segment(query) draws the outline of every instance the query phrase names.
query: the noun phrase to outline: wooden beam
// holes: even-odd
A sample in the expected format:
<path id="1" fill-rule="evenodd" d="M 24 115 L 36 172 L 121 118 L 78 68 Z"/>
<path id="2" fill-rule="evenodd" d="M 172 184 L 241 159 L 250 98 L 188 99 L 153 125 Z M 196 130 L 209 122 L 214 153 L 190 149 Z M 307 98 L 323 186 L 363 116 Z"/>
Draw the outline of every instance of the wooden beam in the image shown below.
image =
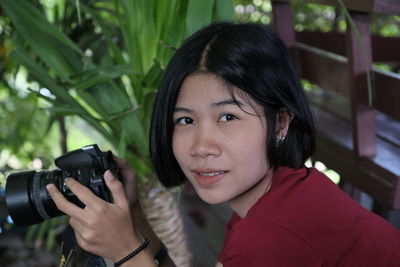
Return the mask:
<path id="1" fill-rule="evenodd" d="M 317 106 L 334 115 L 346 121 L 351 122 L 351 110 L 350 99 L 344 96 L 342 96 L 336 93 L 325 90 L 325 89 L 319 88 L 320 89 L 315 89 L 306 92 L 310 102 L 313 106 Z M 377 137 L 397 147 L 400 147 L 400 121 L 393 118 L 381 112 L 377 111 L 376 114 Z M 399 175 L 400 173 L 400 160 L 397 165 L 399 165 Z M 388 164 L 387 168 L 388 167 L 393 164 Z M 399 154 L 396 158 L 400 158 Z M 351 131 L 350 127 L 348 131 Z"/>
<path id="2" fill-rule="evenodd" d="M 382 0 L 378 1 L 375 1 L 374 4 L 372 11 L 378 13 L 386 14 L 399 15 L 400 13 L 400 2 L 397 0 Z"/>
<path id="3" fill-rule="evenodd" d="M 331 53 L 325 51 L 317 48 L 305 45 L 301 43 L 297 43 L 296 47 L 297 63 L 300 70 L 301 77 L 310 81 L 325 89 L 337 92 L 345 96 L 350 96 L 350 82 L 348 74 L 348 61 L 345 57 Z"/>
<path id="4" fill-rule="evenodd" d="M 396 15 L 400 14 L 400 2 L 397 0 L 342 0 L 343 3 L 348 10 L 359 11 L 363 12 L 389 14 Z M 282 2 L 294 2 L 311 3 L 323 5 L 327 5 L 337 7 L 341 7 L 341 6 L 338 0 L 280 0 L 275 0 Z"/>
<path id="5" fill-rule="evenodd" d="M 301 32 L 296 32 L 296 38 L 297 42 L 303 43 L 329 52 L 343 56 L 346 56 L 346 37 L 344 33 L 330 32 L 323 32 L 313 31 L 315 32 L 307 31 L 303 31 Z"/>
<path id="6" fill-rule="evenodd" d="M 398 52 L 400 45 L 400 38 L 390 37 L 376 36 L 372 36 L 372 40 L 373 58 L 374 62 L 387 62 L 400 61 L 400 53 Z"/>
<path id="7" fill-rule="evenodd" d="M 313 105 L 313 112 L 315 116 L 317 126 L 317 149 L 313 159 L 321 161 L 330 168 L 338 172 L 344 180 L 348 181 L 362 190 L 386 207 L 400 210 L 399 188 L 400 174 L 400 164 L 395 163 L 400 155 L 400 147 L 389 143 L 379 139 L 379 149 L 376 157 L 372 158 L 359 157 L 353 153 L 353 145 L 351 131 L 351 122 L 338 117 L 331 113 L 324 110 L 324 108 Z"/>
<path id="8" fill-rule="evenodd" d="M 400 120 L 400 75 L 398 74 L 383 71 L 374 69 L 373 71 L 374 89 L 375 87 L 374 95 L 375 93 L 374 102 L 374 107 L 378 110 L 390 116 L 395 119 Z"/>
<path id="9" fill-rule="evenodd" d="M 348 27 L 347 36 L 347 51 L 349 62 L 349 74 L 351 87 L 352 114 L 354 150 L 357 155 L 361 157 L 374 157 L 376 154 L 376 132 L 375 113 L 374 109 L 369 105 L 372 97 L 369 86 L 373 87 L 368 75 L 371 69 L 372 65 L 371 36 L 369 27 L 370 21 L 369 13 L 351 12 L 352 19 L 357 31 L 353 31 L 352 27 Z"/>
<path id="10" fill-rule="evenodd" d="M 292 14 L 290 3 L 286 2 L 272 1 L 273 26 L 275 30 L 280 37 L 288 48 L 289 50 L 293 50 L 296 41 L 295 38 L 295 30 L 294 30 Z"/>
<path id="11" fill-rule="evenodd" d="M 332 32 L 317 32 L 303 31 L 301 32 L 296 32 L 296 38 L 297 42 L 303 43 L 308 45 L 334 53 L 339 55 L 346 56 L 346 37 L 344 33 Z M 373 62 L 391 62 L 400 61 L 400 53 L 395 52 L 400 48 L 400 38 L 390 37 L 385 37 L 374 35 L 370 38 L 372 38 L 372 46 Z"/>
<path id="12" fill-rule="evenodd" d="M 394 192 L 392 193 L 393 201 L 393 207 L 396 207 L 397 210 L 400 210 L 400 174 L 398 177 L 397 175 L 397 180 Z"/>

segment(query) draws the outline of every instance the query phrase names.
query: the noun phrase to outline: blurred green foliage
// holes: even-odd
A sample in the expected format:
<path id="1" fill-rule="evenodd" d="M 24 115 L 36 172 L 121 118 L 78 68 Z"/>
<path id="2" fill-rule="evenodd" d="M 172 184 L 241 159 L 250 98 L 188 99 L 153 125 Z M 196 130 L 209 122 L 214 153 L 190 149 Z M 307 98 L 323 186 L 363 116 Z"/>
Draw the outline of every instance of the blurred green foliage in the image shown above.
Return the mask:
<path id="1" fill-rule="evenodd" d="M 233 8 L 231 0 L 133 0 L 82 0 L 78 1 L 60 0 L 1 0 L 0 5 L 0 74 L 2 78 L 0 85 L 0 152 L 0 183 L 4 186 L 5 177 L 9 172 L 24 169 L 53 169 L 52 160 L 66 150 L 74 149 L 92 143 L 98 143 L 102 150 L 112 149 L 121 156 L 127 158 L 135 168 L 138 176 L 143 180 L 153 177 L 147 146 L 148 129 L 153 99 L 164 68 L 172 54 L 186 36 L 214 20 L 232 20 Z M 26 237 L 27 241 L 51 249 L 60 228 L 60 218 L 55 218 L 29 228 Z"/>
<path id="2" fill-rule="evenodd" d="M 206 0 L 201 2 L 193 0 L 168 1 L 156 0 L 146 1 L 140 0 L 88 1 L 42 0 L 38 1 L 4 0 L 0 4 L 6 16 L 1 16 L 8 33 L 3 43 L 7 51 L 4 56 L 13 64 L 3 73 L 5 78 L 8 72 L 17 73 L 24 69 L 29 98 L 37 99 L 31 102 L 35 109 L 30 115 L 41 119 L 43 133 L 38 134 L 27 126 L 22 127 L 30 130 L 17 135 L 13 134 L 14 152 L 21 158 L 33 158 L 33 151 L 21 150 L 21 139 L 26 134 L 30 134 L 44 143 L 43 135 L 50 139 L 50 134 L 60 118 L 65 118 L 68 131 L 62 129 L 59 136 L 52 140 L 53 147 L 60 146 L 60 138 L 68 133 L 67 142 L 68 150 L 77 148 L 86 139 L 98 142 L 93 133 L 99 134 L 114 151 L 131 162 L 142 180 L 151 176 L 151 167 L 148 156 L 147 139 L 152 103 L 162 72 L 173 52 L 185 36 L 214 20 L 232 20 L 233 8 L 231 0 Z M 81 120 L 78 125 L 70 126 L 71 118 L 79 118 L 87 123 L 85 127 Z M 33 143 L 43 148 L 42 143 L 26 139 L 27 143 Z M 31 123 L 34 121 L 25 115 L 23 118 Z M 78 128 L 84 128 L 84 134 L 79 134 Z M 12 88 L 9 82 L 3 86 Z M 12 99 L 20 96 L 13 93 Z M 50 148 L 54 153 L 58 150 Z"/>
<path id="3" fill-rule="evenodd" d="M 310 3 L 304 3 L 297 1 L 292 1 L 292 6 L 295 30 L 300 31 L 323 31 L 321 32 L 335 31 L 344 32 L 347 26 L 345 13 L 343 9 L 330 6 Z M 272 6 L 270 0 L 234 0 L 235 6 L 235 14 L 237 21 L 244 21 L 258 22 L 266 24 L 270 24 L 272 21 Z M 372 15 L 371 31 L 373 34 L 377 34 L 388 37 L 400 37 L 400 16 L 377 14 Z"/>

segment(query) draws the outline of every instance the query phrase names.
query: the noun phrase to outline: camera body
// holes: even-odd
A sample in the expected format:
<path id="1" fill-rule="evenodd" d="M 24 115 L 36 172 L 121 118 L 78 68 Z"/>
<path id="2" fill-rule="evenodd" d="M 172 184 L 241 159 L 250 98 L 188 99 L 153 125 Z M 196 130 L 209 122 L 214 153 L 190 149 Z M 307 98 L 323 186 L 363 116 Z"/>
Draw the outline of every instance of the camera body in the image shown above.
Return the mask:
<path id="1" fill-rule="evenodd" d="M 109 169 L 113 171 L 116 167 L 111 151 L 102 152 L 95 143 L 94 144 L 67 153 L 55 159 L 55 164 L 59 169 L 48 171 L 29 171 L 10 174 L 7 179 L 6 188 L 6 203 L 11 217 L 14 223 L 19 226 L 26 226 L 43 222 L 44 220 L 63 215 L 57 208 L 46 189 L 46 185 L 51 183 L 55 185 L 62 194 L 71 202 L 83 208 L 84 204 L 65 186 L 65 178 L 72 177 L 88 188 L 97 196 L 106 201 L 111 202 L 112 197 L 104 181 L 104 172 Z"/>

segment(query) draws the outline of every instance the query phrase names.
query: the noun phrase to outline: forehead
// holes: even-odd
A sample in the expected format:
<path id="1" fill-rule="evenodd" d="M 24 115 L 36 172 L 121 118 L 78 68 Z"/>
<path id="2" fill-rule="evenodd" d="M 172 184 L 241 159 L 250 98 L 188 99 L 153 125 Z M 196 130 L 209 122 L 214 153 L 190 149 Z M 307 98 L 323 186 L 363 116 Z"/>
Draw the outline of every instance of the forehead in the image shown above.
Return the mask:
<path id="1" fill-rule="evenodd" d="M 201 73 L 195 73 L 190 75 L 186 77 L 182 84 L 178 97 L 178 101 L 189 97 L 195 95 L 199 96 L 202 95 L 206 96 L 211 94 L 215 96 L 219 95 L 222 96 L 226 96 L 230 94 L 228 85 L 219 77 L 213 74 L 200 72 Z"/>
<path id="2" fill-rule="evenodd" d="M 185 78 L 180 89 L 176 105 L 185 104 L 192 104 L 199 103 L 216 101 L 232 99 L 236 100 L 245 105 L 254 106 L 257 104 L 246 93 L 237 87 L 230 84 L 221 78 L 214 74 L 210 73 L 202 72 L 192 74 Z"/>

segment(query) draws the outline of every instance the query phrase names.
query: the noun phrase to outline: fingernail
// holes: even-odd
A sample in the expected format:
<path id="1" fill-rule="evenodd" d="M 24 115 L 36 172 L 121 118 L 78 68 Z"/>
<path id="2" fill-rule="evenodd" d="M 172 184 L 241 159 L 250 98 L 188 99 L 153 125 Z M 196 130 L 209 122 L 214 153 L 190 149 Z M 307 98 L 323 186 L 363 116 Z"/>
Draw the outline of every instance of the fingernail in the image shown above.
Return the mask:
<path id="1" fill-rule="evenodd" d="M 63 184 L 66 188 L 67 186 L 68 188 L 67 183 L 69 179 L 70 178 L 65 178 L 64 180 L 64 184 Z"/>
<path id="2" fill-rule="evenodd" d="M 105 179 L 109 180 L 107 181 L 111 181 L 115 178 L 114 177 L 110 171 L 108 170 L 107 170 L 104 175 Z"/>
<path id="3" fill-rule="evenodd" d="M 46 187 L 47 190 L 50 191 L 52 190 L 53 186 L 52 184 L 47 184 Z"/>

